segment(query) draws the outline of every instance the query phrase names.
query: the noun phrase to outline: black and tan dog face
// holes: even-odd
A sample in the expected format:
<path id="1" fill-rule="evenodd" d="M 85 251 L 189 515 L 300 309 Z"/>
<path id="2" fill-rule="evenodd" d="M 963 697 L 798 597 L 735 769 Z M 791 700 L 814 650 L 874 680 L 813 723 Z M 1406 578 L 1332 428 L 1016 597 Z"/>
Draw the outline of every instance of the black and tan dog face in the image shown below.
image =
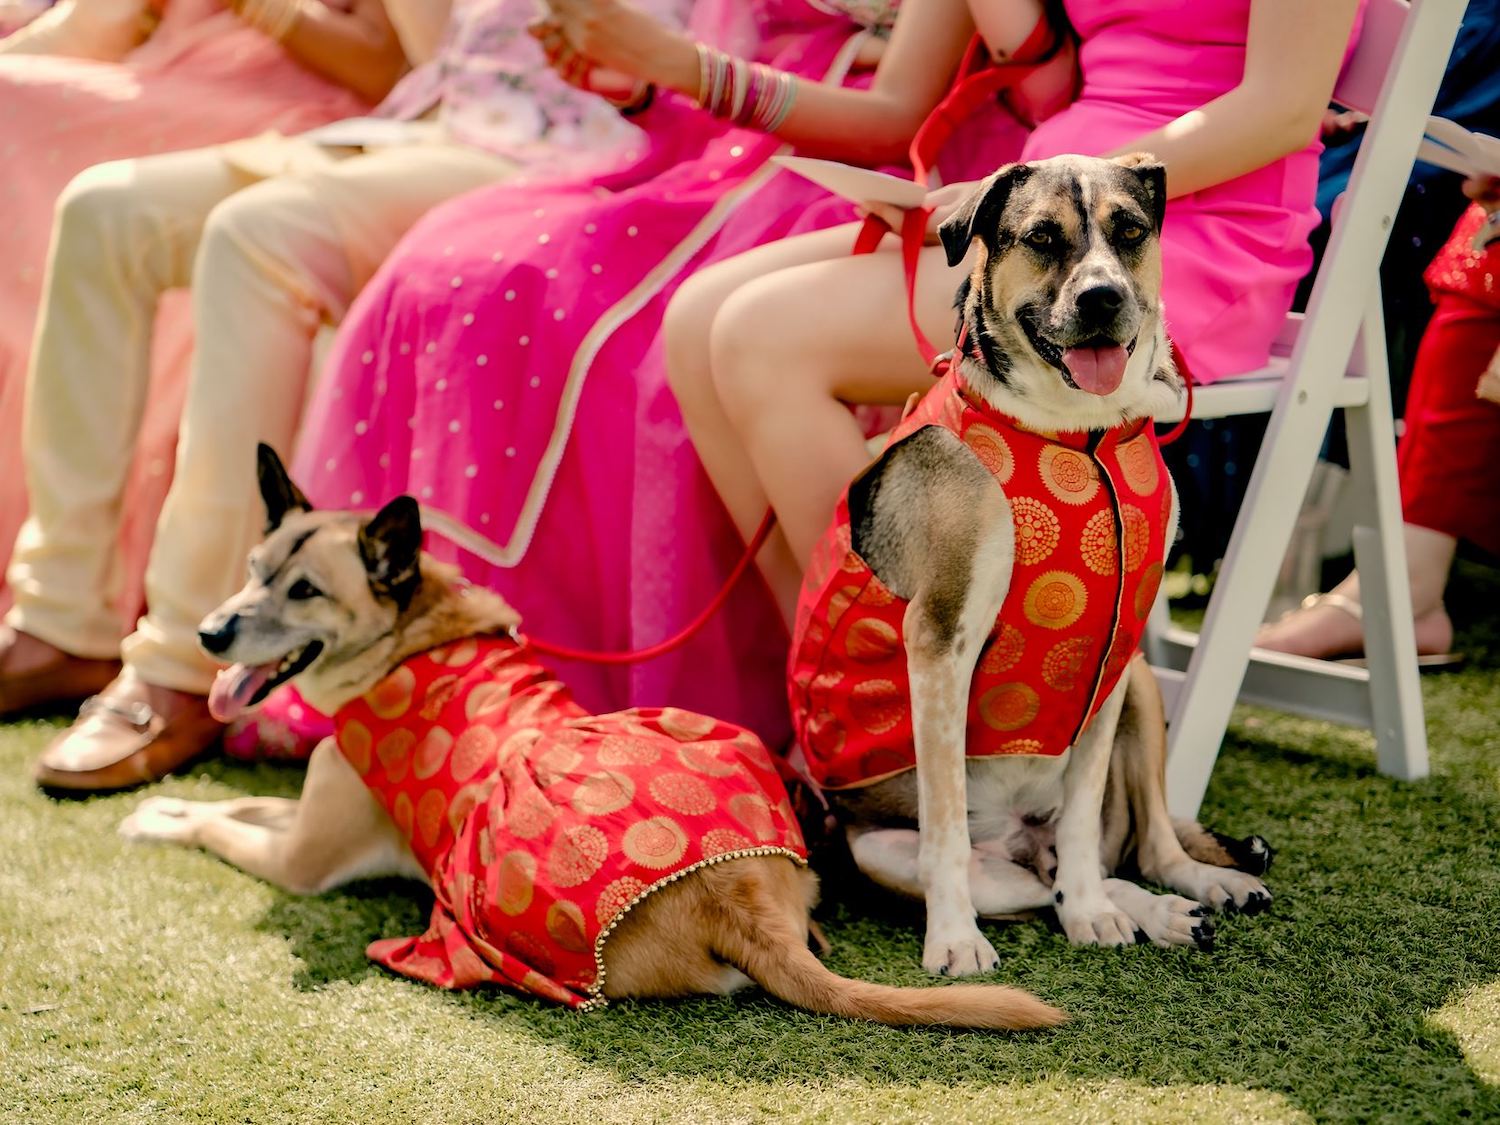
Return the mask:
<path id="1" fill-rule="evenodd" d="M 1074 156 L 1006 166 L 989 178 L 939 230 L 951 265 L 958 265 L 977 243 L 976 265 L 959 295 L 969 336 L 965 374 L 975 390 L 1001 408 L 1042 429 L 1083 429 L 1111 425 L 1126 417 L 1154 414 L 1175 401 L 1179 385 L 1162 329 L 1160 233 L 1166 204 L 1165 169 L 1149 157 L 1138 155 L 1111 160 Z"/>
<path id="2" fill-rule="evenodd" d="M 421 531 L 418 506 L 410 497 L 398 497 L 371 518 L 345 512 L 316 512 L 289 477 L 276 454 L 263 444 L 259 451 L 259 479 L 268 517 L 266 538 L 250 555 L 248 580 L 243 589 L 205 619 L 200 628 L 200 645 L 213 657 L 233 665 L 217 678 L 209 701 L 214 714 L 225 721 L 262 700 L 275 686 L 305 673 L 311 678 L 363 680 L 369 664 L 383 672 L 398 620 L 421 588 Z"/>

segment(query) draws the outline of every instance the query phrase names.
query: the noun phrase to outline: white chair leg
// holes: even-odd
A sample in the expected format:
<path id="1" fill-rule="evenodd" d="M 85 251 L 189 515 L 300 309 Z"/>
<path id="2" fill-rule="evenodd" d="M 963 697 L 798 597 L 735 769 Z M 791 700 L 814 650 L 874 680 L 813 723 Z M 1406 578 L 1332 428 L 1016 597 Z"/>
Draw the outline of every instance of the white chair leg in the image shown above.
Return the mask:
<path id="1" fill-rule="evenodd" d="M 1312 473 L 1331 412 L 1331 381 L 1324 379 L 1324 388 L 1288 388 L 1281 398 L 1264 439 L 1201 630 L 1199 643 L 1190 661 L 1177 708 L 1171 720 L 1167 769 L 1168 804 L 1174 816 L 1196 817 L 1244 677 L 1255 632 L 1260 625 Z"/>
<path id="2" fill-rule="evenodd" d="M 1423 705 L 1414 635 L 1413 614 L 1405 550 L 1388 375 L 1385 370 L 1380 306 L 1377 301 L 1363 322 L 1363 342 L 1379 344 L 1366 348 L 1366 356 L 1374 359 L 1368 405 L 1345 411 L 1355 504 L 1354 547 L 1360 582 L 1363 627 L 1379 770 L 1406 781 L 1426 777 L 1429 768 Z"/>

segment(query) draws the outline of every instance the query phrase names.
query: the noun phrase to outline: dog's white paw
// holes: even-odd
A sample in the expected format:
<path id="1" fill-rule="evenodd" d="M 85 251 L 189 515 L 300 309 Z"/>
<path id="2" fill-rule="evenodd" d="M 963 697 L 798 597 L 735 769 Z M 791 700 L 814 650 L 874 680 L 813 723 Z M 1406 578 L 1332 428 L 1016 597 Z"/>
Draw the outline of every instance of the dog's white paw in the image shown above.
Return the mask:
<path id="1" fill-rule="evenodd" d="M 135 842 L 155 841 L 181 843 L 189 842 L 196 820 L 196 813 L 201 804 L 176 798 L 156 796 L 147 798 L 118 825 L 118 833 L 126 839 Z"/>
<path id="2" fill-rule="evenodd" d="M 1204 952 L 1211 951 L 1214 943 L 1215 927 L 1208 908 L 1196 901 L 1176 895 L 1153 893 L 1138 885 L 1121 879 L 1109 879 L 1105 884 L 1110 900 L 1129 915 L 1144 938 L 1160 946 L 1193 946 Z"/>
<path id="3" fill-rule="evenodd" d="M 1190 861 L 1164 874 L 1161 882 L 1223 913 L 1253 915 L 1269 911 L 1273 896 L 1258 877 L 1238 870 Z"/>
<path id="4" fill-rule="evenodd" d="M 999 964 L 999 958 L 992 945 L 979 931 L 977 926 L 971 920 L 966 928 L 951 927 L 954 932 L 948 933 L 929 924 L 924 945 L 923 966 L 930 973 L 943 976 L 970 976 L 995 970 Z"/>
<path id="5" fill-rule="evenodd" d="M 1137 928 L 1135 921 L 1105 897 L 1075 904 L 1067 899 L 1062 891 L 1056 893 L 1058 918 L 1070 943 L 1077 945 L 1119 946 L 1135 944 Z"/>

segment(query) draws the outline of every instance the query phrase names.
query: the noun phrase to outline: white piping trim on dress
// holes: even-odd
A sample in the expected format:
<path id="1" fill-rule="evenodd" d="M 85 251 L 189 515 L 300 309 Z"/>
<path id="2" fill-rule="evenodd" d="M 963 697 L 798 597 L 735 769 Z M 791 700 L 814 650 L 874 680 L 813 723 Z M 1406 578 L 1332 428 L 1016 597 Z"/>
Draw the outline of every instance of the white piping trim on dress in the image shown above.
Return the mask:
<path id="1" fill-rule="evenodd" d="M 736 859 L 764 856 L 783 856 L 790 859 L 800 867 L 808 867 L 808 860 L 791 849 L 780 845 L 764 845 L 731 851 L 704 858 L 653 883 L 626 903 L 601 930 L 594 943 L 594 957 L 597 977 L 587 990 L 587 999 L 574 1010 L 582 1012 L 599 1010 L 607 1006 L 610 1001 L 603 994 L 606 978 L 606 968 L 603 957 L 605 943 L 620 923 L 636 906 L 656 892 L 684 877 L 705 868 Z"/>
<path id="2" fill-rule="evenodd" d="M 562 393 L 553 430 L 507 543 L 494 554 L 475 552 L 493 565 L 508 568 L 519 565 L 528 550 L 570 437 L 582 391 L 595 358 L 616 331 L 644 307 L 651 298 L 697 254 L 738 206 L 780 169 L 768 161 L 736 189 L 724 195 L 673 252 L 656 265 L 628 294 L 597 319 L 574 355 Z M 824 75 L 823 84 L 843 82 L 860 48 L 872 33 L 863 30 L 851 36 Z M 777 152 L 790 151 L 789 144 Z"/>

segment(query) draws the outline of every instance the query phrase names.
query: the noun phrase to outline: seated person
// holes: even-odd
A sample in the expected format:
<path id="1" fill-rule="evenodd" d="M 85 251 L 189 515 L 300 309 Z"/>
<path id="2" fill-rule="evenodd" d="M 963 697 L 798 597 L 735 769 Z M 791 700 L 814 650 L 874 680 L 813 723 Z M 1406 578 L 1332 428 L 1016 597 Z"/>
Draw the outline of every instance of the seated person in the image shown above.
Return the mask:
<path id="1" fill-rule="evenodd" d="M 22 531 L 8 575 L 17 599 L 0 640 L 0 714 L 98 692 L 42 757 L 36 775 L 49 788 L 78 791 L 120 788 L 159 776 L 200 754 L 220 734 L 205 701 L 214 668 L 195 643 L 198 621 L 236 588 L 263 521 L 254 476 L 256 442 L 290 448 L 300 417 L 315 333 L 324 322 L 336 321 L 393 244 L 426 209 L 442 200 L 569 152 L 591 159 L 632 132 L 611 106 L 560 83 L 525 30 L 535 11 L 528 0 L 455 0 L 451 12 L 430 0 L 389 4 L 393 24 L 418 66 L 389 96 L 382 111 L 396 123 L 424 116 L 413 141 L 350 155 L 303 138 L 276 137 L 95 167 L 70 184 L 60 207 L 29 382 L 24 436 L 32 514 Z M 197 347 L 179 441 L 176 474 L 160 520 L 147 581 L 148 613 L 122 645 L 108 599 L 113 543 L 121 516 L 120 492 L 148 385 L 151 322 L 163 290 L 191 284 Z M 507 112 L 517 86 L 528 92 L 528 112 Z"/>
<path id="2" fill-rule="evenodd" d="M 1296 284 L 1311 262 L 1306 237 L 1315 224 L 1319 125 L 1348 46 L 1358 4 L 1351 0 L 1309 8 L 1290 0 L 1223 0 L 1194 6 L 1191 21 L 1171 6 L 1068 0 L 1066 11 L 1080 39 L 1081 89 L 1073 103 L 1038 124 L 1019 151 L 989 151 L 987 166 L 1072 152 L 1105 155 L 1148 151 L 1165 164 L 1168 202 L 1162 241 L 1164 313 L 1169 330 L 1197 381 L 1208 382 L 1261 367 L 1285 318 Z M 828 525 L 840 492 L 870 459 L 862 431 L 845 404 L 899 404 L 932 384 L 903 312 L 907 295 L 892 239 L 882 253 L 849 258 L 854 232 L 846 228 L 770 245 L 702 272 L 680 291 L 668 318 L 669 371 L 697 450 L 743 535 L 750 536 L 770 504 L 781 528 L 760 561 L 788 619 L 796 604 L 803 566 Z M 916 284 L 916 313 L 925 334 L 940 347 L 952 339 L 954 292 L 962 273 L 947 268 L 941 248 L 924 249 Z M 1041 5 L 1025 0 L 930 0 L 971 16 L 993 52 L 1015 49 L 1015 33 Z M 973 188 L 957 183 L 929 195 L 930 234 Z M 928 12 L 925 0 L 917 0 L 904 10 L 881 68 L 916 65 L 906 58 L 902 22 Z M 849 136 L 872 135 L 879 104 L 841 109 Z"/>
<path id="3" fill-rule="evenodd" d="M 218 0 L 65 0 L 24 31 L 0 41 L 0 152 L 6 156 L 5 221 L 0 224 L 0 462 L 0 571 L 4 568 L 26 509 L 20 435 L 26 373 L 41 294 L 54 209 L 65 186 L 79 173 L 97 163 L 224 142 L 273 128 L 292 133 L 363 112 L 387 93 L 406 64 L 379 0 L 304 0 L 295 26 L 261 25 L 265 4 L 227 7 Z M 155 339 L 154 400 L 143 419 L 140 453 L 126 489 L 132 511 L 140 516 L 121 528 L 122 575 L 115 589 L 122 627 L 139 614 L 141 572 L 155 514 L 167 485 L 189 347 L 185 301 L 174 293 L 162 310 Z M 0 611 L 9 603 L 9 593 L 0 582 Z"/>
<path id="4" fill-rule="evenodd" d="M 1435 309 L 1417 351 L 1398 454 L 1406 553 L 1418 654 L 1437 657 L 1450 653 L 1454 629 L 1442 599 L 1459 540 L 1465 540 L 1500 558 L 1500 479 L 1493 461 L 1500 444 L 1500 180 L 1467 181 L 1465 190 L 1476 202 L 1461 218 L 1451 237 L 1425 273 Z M 1311 595 L 1300 608 L 1261 629 L 1254 643 L 1268 649 L 1316 658 L 1354 657 L 1363 653 L 1359 576 L 1355 571 L 1328 593 Z M 1486 248 L 1475 247 L 1476 237 L 1492 239 Z"/>

